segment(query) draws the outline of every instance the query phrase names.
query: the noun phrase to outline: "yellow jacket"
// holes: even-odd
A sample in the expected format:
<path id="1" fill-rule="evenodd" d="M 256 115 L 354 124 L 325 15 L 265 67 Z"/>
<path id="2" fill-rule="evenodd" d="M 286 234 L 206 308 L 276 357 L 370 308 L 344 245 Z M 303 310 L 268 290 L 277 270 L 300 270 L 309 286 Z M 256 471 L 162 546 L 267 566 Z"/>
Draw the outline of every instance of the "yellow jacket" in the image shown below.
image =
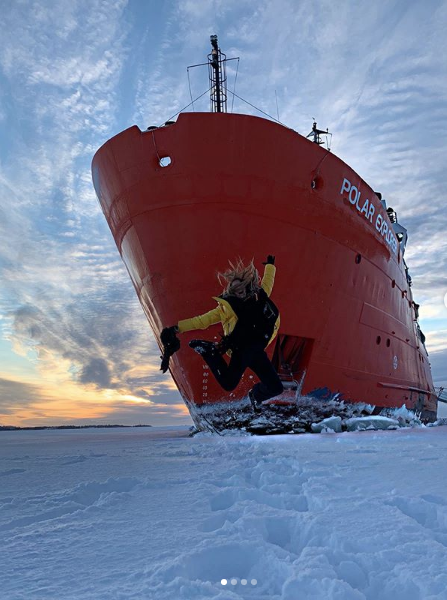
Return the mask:
<path id="1" fill-rule="evenodd" d="M 220 322 L 223 327 L 224 335 L 228 335 L 233 331 L 237 321 L 237 317 L 230 305 L 225 299 L 218 297 L 212 297 L 218 303 L 217 307 L 210 311 L 201 315 L 187 319 L 179 321 L 177 325 L 180 333 L 200 329 L 206 329 L 212 325 Z M 266 264 L 261 284 L 261 286 L 269 297 L 273 288 L 275 278 L 276 268 L 274 265 Z M 275 324 L 274 331 L 268 343 L 269 345 L 276 336 L 279 328 L 280 320 L 279 315 Z"/>

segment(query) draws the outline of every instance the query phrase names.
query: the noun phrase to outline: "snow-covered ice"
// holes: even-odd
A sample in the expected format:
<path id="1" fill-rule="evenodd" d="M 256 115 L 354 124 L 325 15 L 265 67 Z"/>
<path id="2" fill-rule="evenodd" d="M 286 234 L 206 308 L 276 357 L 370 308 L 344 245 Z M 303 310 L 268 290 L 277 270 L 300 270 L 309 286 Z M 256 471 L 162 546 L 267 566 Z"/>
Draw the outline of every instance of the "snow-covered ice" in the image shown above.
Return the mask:
<path id="1" fill-rule="evenodd" d="M 342 418 L 338 416 L 333 416 L 324 419 L 316 423 L 312 423 L 311 428 L 314 433 L 329 432 L 329 431 L 338 432 L 342 432 Z"/>
<path id="2" fill-rule="evenodd" d="M 447 450 L 447 426 L 429 428 L 333 433 L 282 436 L 258 437 L 200 435 L 190 439 L 187 429 L 111 429 L 0 432 L 0 600 L 203 600 L 239 600 L 243 598 L 261 600 L 430 600 L 447 598 L 447 480 L 444 473 Z"/>

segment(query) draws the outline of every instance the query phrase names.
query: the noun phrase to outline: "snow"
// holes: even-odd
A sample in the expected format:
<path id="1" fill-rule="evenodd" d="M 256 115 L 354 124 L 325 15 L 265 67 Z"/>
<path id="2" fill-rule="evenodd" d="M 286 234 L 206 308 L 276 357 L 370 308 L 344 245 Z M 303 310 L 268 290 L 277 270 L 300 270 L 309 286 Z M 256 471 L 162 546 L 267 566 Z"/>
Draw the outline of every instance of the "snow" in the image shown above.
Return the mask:
<path id="1" fill-rule="evenodd" d="M 269 436 L 220 436 L 204 434 L 191 438 L 185 428 L 109 429 L 0 432 L 0 598 L 7 600 L 200 600 L 205 599 L 228 600 L 252 599 L 261 600 L 430 600 L 447 598 L 447 484 L 444 464 L 447 448 L 447 426 L 334 433 L 331 427 L 323 427 L 324 434 Z"/>

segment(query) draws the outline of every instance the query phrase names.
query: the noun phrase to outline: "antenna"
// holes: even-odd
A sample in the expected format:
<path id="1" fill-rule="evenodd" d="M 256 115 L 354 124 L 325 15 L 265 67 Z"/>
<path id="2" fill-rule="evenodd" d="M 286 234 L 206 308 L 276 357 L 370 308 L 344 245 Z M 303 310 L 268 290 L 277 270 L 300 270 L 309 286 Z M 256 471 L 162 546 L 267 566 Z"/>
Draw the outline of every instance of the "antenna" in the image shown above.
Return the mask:
<path id="1" fill-rule="evenodd" d="M 277 108 L 277 120 L 280 121 L 279 111 L 278 104 L 277 92 L 275 88 L 276 110 Z"/>

